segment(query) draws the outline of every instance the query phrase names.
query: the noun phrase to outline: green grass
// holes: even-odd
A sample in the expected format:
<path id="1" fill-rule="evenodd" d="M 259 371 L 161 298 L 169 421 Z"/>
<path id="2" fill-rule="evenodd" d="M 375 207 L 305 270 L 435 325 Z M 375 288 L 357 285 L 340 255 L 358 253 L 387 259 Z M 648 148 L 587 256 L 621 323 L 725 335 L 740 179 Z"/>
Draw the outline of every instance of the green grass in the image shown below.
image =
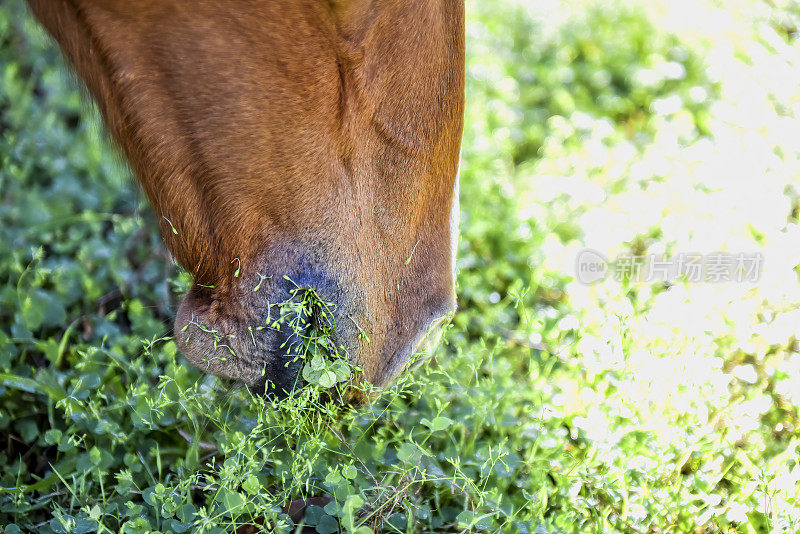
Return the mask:
<path id="1" fill-rule="evenodd" d="M 468 3 L 467 119 L 461 163 L 462 230 L 458 253 L 458 310 L 433 361 L 402 377 L 370 405 L 357 410 L 334 403 L 330 391 L 354 375 L 330 341 L 331 309 L 314 292 L 299 286 L 264 326 L 297 331 L 302 342 L 291 347 L 310 386 L 279 405 L 223 383 L 186 364 L 169 335 L 176 302 L 191 280 L 170 263 L 158 235 L 159 224 L 99 127 L 97 112 L 83 101 L 54 47 L 16 2 L 0 7 L 0 520 L 4 532 L 229 532 L 253 523 L 278 532 L 296 532 L 301 522 L 320 532 L 792 532 L 800 530 L 800 361 L 797 337 L 800 303 L 800 152 L 800 52 L 796 3 L 738 3 L 718 12 L 713 2 L 662 2 Z M 623 253 L 760 252 L 765 259 L 758 283 L 646 283 L 610 277 L 589 287 L 575 281 L 575 257 L 586 246 L 611 259 Z M 288 502 L 315 496 L 331 497 L 308 507 L 297 524 L 286 514 Z"/>

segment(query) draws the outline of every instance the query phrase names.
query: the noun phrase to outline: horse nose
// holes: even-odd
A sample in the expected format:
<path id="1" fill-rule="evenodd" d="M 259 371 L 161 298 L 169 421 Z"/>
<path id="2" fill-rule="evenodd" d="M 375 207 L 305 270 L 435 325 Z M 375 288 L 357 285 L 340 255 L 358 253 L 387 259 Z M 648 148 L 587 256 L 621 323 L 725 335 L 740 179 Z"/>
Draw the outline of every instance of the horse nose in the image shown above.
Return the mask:
<path id="1" fill-rule="evenodd" d="M 400 373 L 410 360 L 421 362 L 430 355 L 455 307 L 455 295 L 451 277 L 448 273 L 437 275 L 431 274 L 437 262 L 423 263 L 422 247 L 418 251 L 419 266 L 400 268 L 401 284 L 394 278 L 385 279 L 347 264 L 333 256 L 311 256 L 297 247 L 282 246 L 273 249 L 248 272 L 242 272 L 228 293 L 215 293 L 213 288 L 193 287 L 180 306 L 175 326 L 179 348 L 190 362 L 210 373 L 242 381 L 254 392 L 281 398 L 305 384 L 303 369 L 313 353 L 325 354 L 326 360 L 342 359 L 352 366 L 352 377 L 362 377 L 375 386 L 383 386 Z M 315 338 L 308 335 L 323 324 L 328 324 L 323 336 L 327 345 L 314 353 L 307 344 Z"/>
<path id="2" fill-rule="evenodd" d="M 265 364 L 264 375 L 261 379 L 256 381 L 254 385 L 248 387 L 255 394 L 260 395 L 279 400 L 285 399 L 295 390 L 304 384 L 301 374 L 303 362 L 299 361 L 277 362 L 273 360 L 268 360 Z"/>
<path id="3" fill-rule="evenodd" d="M 178 346 L 189 361 L 204 370 L 216 375 L 244 382 L 252 391 L 282 398 L 302 384 L 302 366 L 308 355 L 308 343 L 313 329 L 321 327 L 323 317 L 332 324 L 342 321 L 340 317 L 334 317 L 339 309 L 337 300 L 347 300 L 335 286 L 306 268 L 286 276 L 258 274 L 243 276 L 236 291 L 221 295 L 196 284 L 183 299 L 176 318 L 175 333 Z M 326 332 L 330 345 L 338 347 L 346 345 L 348 330 L 331 327 Z"/>

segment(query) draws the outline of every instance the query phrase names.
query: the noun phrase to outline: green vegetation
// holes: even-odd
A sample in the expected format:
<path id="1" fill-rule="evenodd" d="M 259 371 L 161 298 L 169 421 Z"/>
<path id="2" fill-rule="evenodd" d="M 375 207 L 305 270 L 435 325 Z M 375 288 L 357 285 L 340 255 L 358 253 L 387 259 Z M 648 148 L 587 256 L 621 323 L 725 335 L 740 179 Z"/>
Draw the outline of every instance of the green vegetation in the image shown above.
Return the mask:
<path id="1" fill-rule="evenodd" d="M 333 304 L 323 301 L 314 289 L 298 286 L 289 277 L 285 277 L 296 286 L 290 290 L 290 298 L 285 302 L 278 305 L 278 318 L 271 324 L 273 328 L 288 328 L 297 340 L 292 343 L 292 337 L 283 344 L 287 355 L 293 361 L 303 361 L 303 366 L 300 374 L 307 384 L 318 387 L 305 388 L 312 393 L 298 392 L 299 395 L 309 394 L 314 395 L 321 389 L 328 390 L 338 385 L 342 385 L 342 390 L 338 391 L 340 398 L 344 391 L 344 386 L 358 371 L 348 359 L 346 350 L 342 347 L 337 347 L 331 338 L 335 325 Z"/>
<path id="2" fill-rule="evenodd" d="M 0 5 L 0 524 L 3 532 L 228 532 L 251 523 L 276 532 L 297 532 L 301 522 L 319 532 L 792 532 L 800 530 L 800 361 L 797 332 L 800 321 L 800 146 L 800 8 L 792 2 L 736 2 L 726 11 L 709 1 L 518 3 L 504 0 L 468 4 L 467 112 L 461 171 L 462 234 L 459 250 L 459 309 L 433 361 L 406 375 L 367 408 L 344 412 L 322 392 L 353 373 L 330 353 L 326 303 L 300 287 L 273 319 L 307 335 L 297 352 L 314 387 L 280 405 L 228 387 L 188 365 L 167 335 L 178 297 L 189 281 L 165 255 L 156 220 L 103 134 L 96 112 L 83 103 L 55 48 L 16 2 Z M 610 259 L 622 254 L 761 253 L 765 261 L 758 282 L 700 283 L 684 280 L 641 282 L 627 276 L 585 285 L 575 281 L 575 260 L 585 246 Z M 317 500 L 293 521 L 288 504 L 310 496 L 330 496 L 330 502 Z"/>

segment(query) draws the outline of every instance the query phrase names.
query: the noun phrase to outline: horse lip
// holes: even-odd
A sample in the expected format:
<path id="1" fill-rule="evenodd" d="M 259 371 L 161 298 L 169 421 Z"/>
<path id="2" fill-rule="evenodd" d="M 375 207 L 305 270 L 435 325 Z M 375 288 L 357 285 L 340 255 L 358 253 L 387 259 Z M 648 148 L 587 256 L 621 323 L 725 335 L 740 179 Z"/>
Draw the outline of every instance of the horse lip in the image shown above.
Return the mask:
<path id="1" fill-rule="evenodd" d="M 432 356 L 440 340 L 445 326 L 454 315 L 455 305 L 448 305 L 445 312 L 440 312 L 433 314 L 433 318 L 428 321 L 427 327 L 388 358 L 387 363 L 383 369 L 381 375 L 375 379 L 374 384 L 379 387 L 386 385 L 406 367 L 410 371 L 417 369 Z M 411 366 L 407 364 L 413 359 L 416 354 L 419 358 L 412 361 Z"/>
<path id="2" fill-rule="evenodd" d="M 242 327 L 242 321 L 247 311 L 243 309 L 230 310 L 231 304 L 209 296 L 193 287 L 187 293 L 180 304 L 175 320 L 174 332 L 177 345 L 181 352 L 188 361 L 203 371 L 218 376 L 243 382 L 249 386 L 257 386 L 261 380 L 266 366 L 272 359 L 273 350 L 269 350 L 275 345 L 275 341 L 264 336 L 260 336 L 261 348 L 256 352 L 250 342 L 247 329 Z"/>
<path id="3" fill-rule="evenodd" d="M 412 351 L 412 355 L 419 354 L 420 356 L 409 369 L 413 371 L 419 368 L 426 361 L 430 359 L 441 340 L 444 330 L 445 325 L 451 321 L 453 316 L 453 311 L 447 314 L 434 319 L 416 343 Z"/>

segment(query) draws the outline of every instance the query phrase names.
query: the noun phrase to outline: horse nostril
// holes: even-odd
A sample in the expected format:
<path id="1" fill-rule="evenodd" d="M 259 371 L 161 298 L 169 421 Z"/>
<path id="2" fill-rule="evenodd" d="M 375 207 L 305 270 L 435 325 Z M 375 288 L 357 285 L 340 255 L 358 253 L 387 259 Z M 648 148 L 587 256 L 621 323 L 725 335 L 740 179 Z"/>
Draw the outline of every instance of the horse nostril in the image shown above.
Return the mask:
<path id="1" fill-rule="evenodd" d="M 255 394 L 278 400 L 282 400 L 288 397 L 292 391 L 303 385 L 300 371 L 302 366 L 299 362 L 289 362 L 285 364 L 282 362 L 278 361 L 271 364 L 266 364 L 265 369 L 264 376 L 252 386 L 249 389 Z"/>

